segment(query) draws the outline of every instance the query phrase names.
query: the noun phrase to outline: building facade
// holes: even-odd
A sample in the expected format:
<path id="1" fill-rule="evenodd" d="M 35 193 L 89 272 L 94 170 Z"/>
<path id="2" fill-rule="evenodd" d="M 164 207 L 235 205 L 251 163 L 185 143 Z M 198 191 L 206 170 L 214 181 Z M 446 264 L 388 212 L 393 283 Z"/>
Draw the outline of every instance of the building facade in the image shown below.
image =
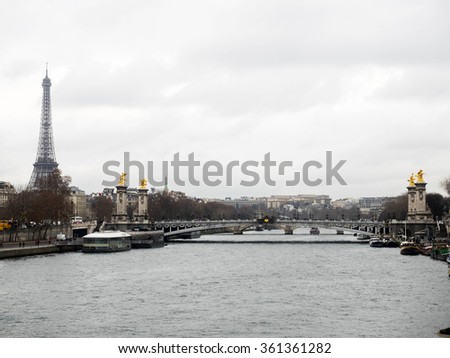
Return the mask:
<path id="1" fill-rule="evenodd" d="M 11 183 L 3 181 L 0 181 L 0 207 L 2 207 L 6 205 L 10 196 L 15 194 L 16 193 L 15 189 Z"/>
<path id="2" fill-rule="evenodd" d="M 86 195 L 84 191 L 75 186 L 71 186 L 73 187 L 70 187 L 70 200 L 72 208 L 72 216 L 77 216 L 86 219 L 88 215 L 87 204 L 87 199 Z"/>
<path id="3" fill-rule="evenodd" d="M 327 195 L 303 194 L 299 194 L 297 195 L 273 195 L 265 199 L 266 203 L 266 207 L 269 209 L 277 209 L 281 207 L 286 204 L 294 203 L 303 205 L 304 206 L 312 205 L 325 206 L 331 206 L 331 198 Z"/>

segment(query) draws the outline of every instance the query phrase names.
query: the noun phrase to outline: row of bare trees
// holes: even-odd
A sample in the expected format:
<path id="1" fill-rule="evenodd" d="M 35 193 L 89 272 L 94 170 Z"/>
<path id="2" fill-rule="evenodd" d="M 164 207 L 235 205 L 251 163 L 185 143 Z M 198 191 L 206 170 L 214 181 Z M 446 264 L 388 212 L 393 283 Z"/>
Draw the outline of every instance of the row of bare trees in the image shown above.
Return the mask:
<path id="1" fill-rule="evenodd" d="M 12 228 L 9 236 L 16 235 L 22 229 L 29 228 L 33 228 L 35 232 L 45 231 L 42 236 L 45 237 L 47 231 L 50 226 L 57 224 L 69 222 L 72 211 L 72 206 L 69 198 L 70 194 L 70 190 L 69 186 L 71 181 L 70 177 L 63 176 L 60 170 L 56 169 L 50 174 L 39 179 L 36 183 L 37 187 L 30 190 L 27 189 L 21 190 L 17 193 L 9 196 L 6 205 L 0 210 L 0 216 L 4 219 L 10 220 Z"/>
<path id="2" fill-rule="evenodd" d="M 165 192 L 153 192 L 149 195 L 148 202 L 148 219 L 152 221 L 171 220 L 199 220 L 246 219 L 253 219 L 255 210 L 249 207 L 235 208 L 232 206 L 214 202 L 207 203 L 201 200 L 197 200 L 192 198 L 186 198 L 174 197 Z M 99 196 L 92 199 L 90 203 L 94 218 L 101 221 L 105 220 L 110 221 L 114 212 L 115 205 L 110 198 L 103 196 Z M 127 214 L 130 220 L 132 220 L 136 207 L 129 205 L 127 208 Z"/>
<path id="3" fill-rule="evenodd" d="M 39 179 L 36 188 L 31 190 L 23 190 L 14 195 L 10 195 L 6 205 L 3 209 L 3 217 L 12 219 L 12 222 L 17 225 L 25 225 L 30 223 L 55 222 L 65 222 L 69 221 L 72 210 L 71 204 L 68 199 L 70 195 L 70 190 L 69 185 L 71 180 L 70 177 L 65 177 L 61 175 L 61 171 L 57 169 L 47 176 Z"/>
<path id="4" fill-rule="evenodd" d="M 250 207 L 234 208 L 236 207 L 215 202 L 204 202 L 200 200 L 196 200 L 191 198 L 175 198 L 164 192 L 156 192 L 149 195 L 148 215 L 150 220 L 160 221 L 161 220 L 205 220 L 240 219 L 254 219 L 254 209 Z"/>

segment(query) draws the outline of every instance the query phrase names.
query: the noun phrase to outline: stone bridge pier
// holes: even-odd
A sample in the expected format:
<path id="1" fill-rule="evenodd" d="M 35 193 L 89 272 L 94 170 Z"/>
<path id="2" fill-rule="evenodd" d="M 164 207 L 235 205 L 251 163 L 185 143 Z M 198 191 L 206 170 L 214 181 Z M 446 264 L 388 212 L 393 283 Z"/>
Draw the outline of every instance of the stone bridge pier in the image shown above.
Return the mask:
<path id="1" fill-rule="evenodd" d="M 241 235 L 245 232 L 244 231 L 252 227 L 254 227 L 254 223 L 252 222 L 253 223 L 240 224 L 242 225 L 233 226 L 232 229 L 233 235 Z"/>

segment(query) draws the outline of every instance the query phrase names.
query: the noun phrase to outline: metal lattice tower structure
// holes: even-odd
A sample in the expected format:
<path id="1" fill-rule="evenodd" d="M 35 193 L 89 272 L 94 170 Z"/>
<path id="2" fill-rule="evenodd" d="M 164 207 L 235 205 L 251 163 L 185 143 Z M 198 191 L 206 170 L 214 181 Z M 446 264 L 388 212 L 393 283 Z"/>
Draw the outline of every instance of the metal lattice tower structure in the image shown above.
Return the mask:
<path id="1" fill-rule="evenodd" d="M 53 138 L 51 107 L 51 101 L 50 92 L 51 82 L 48 76 L 48 68 L 46 68 L 46 75 L 42 82 L 43 92 L 41 114 L 40 131 L 37 155 L 32 174 L 28 185 L 28 189 L 35 189 L 40 179 L 45 177 L 50 174 L 59 167 L 56 161 Z"/>

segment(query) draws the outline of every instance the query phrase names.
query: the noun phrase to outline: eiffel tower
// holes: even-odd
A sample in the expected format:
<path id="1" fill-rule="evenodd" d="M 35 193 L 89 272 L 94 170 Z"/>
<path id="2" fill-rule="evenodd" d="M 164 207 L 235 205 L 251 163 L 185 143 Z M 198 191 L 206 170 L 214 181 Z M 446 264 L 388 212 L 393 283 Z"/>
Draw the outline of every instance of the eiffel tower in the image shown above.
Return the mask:
<path id="1" fill-rule="evenodd" d="M 51 82 L 48 76 L 48 66 L 46 69 L 46 75 L 42 82 L 43 92 L 41 114 L 41 118 L 39 139 L 37 155 L 33 170 L 27 189 L 31 190 L 37 188 L 38 181 L 42 178 L 44 178 L 50 174 L 59 167 L 56 161 L 53 139 L 52 121 L 51 114 L 51 101 L 50 92 Z"/>

